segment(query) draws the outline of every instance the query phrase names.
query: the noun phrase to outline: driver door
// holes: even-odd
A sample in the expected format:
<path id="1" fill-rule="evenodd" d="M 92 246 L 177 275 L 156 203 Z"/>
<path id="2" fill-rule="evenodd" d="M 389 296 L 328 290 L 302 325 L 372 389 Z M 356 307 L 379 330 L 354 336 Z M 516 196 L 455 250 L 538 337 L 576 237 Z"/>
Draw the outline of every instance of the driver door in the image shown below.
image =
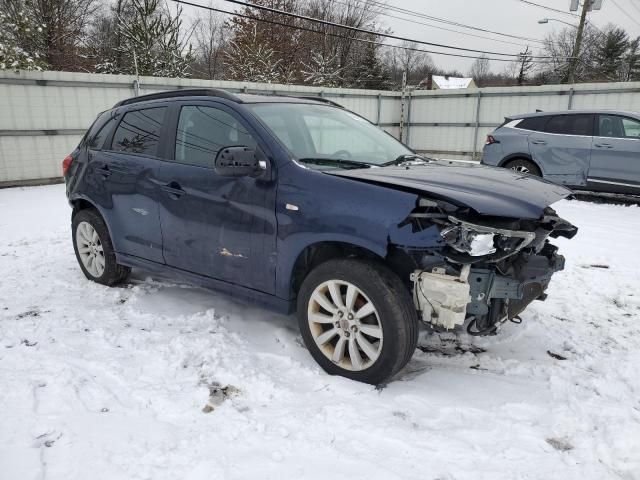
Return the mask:
<path id="1" fill-rule="evenodd" d="M 218 151 L 229 146 L 244 146 L 254 149 L 259 147 L 259 141 L 246 123 L 230 108 L 225 105 L 211 102 L 176 104 L 173 117 L 170 143 L 175 147 L 168 155 L 171 160 L 162 167 L 159 176 L 160 188 L 163 193 L 160 200 L 160 218 L 163 235 L 163 253 L 166 264 L 180 269 L 269 293 L 274 293 L 276 228 L 275 209 L 275 182 L 270 179 L 271 167 L 259 177 L 229 177 L 216 174 L 214 163 Z"/>

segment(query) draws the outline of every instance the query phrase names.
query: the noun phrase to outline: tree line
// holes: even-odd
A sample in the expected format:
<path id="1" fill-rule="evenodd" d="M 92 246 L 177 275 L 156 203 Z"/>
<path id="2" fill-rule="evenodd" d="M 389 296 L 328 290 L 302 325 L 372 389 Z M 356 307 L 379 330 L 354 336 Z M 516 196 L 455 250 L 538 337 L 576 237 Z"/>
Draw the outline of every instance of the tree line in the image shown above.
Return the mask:
<path id="1" fill-rule="evenodd" d="M 478 86 L 561 83 L 566 77 L 568 58 L 572 52 L 575 30 L 570 27 L 545 37 L 543 49 L 535 55 L 549 57 L 540 63 L 529 47 L 499 72 L 493 71 L 489 58 L 479 57 L 467 73 L 436 66 L 430 55 L 420 51 L 417 45 L 405 41 L 401 49 L 384 46 L 380 34 L 391 32 L 382 23 L 384 13 L 379 3 L 366 0 L 253 0 L 253 3 L 368 31 L 364 32 L 348 30 L 328 24 L 320 25 L 298 18 L 246 7 L 235 11 L 240 15 L 230 16 L 202 8 L 194 20 L 187 19 L 180 5 L 162 0 L 116 0 L 106 5 L 98 0 L 0 0 L 0 69 L 23 70 L 53 70 L 278 83 L 291 83 L 333 87 L 384 89 L 400 89 L 404 83 L 414 88 L 427 88 L 431 75 L 472 76 Z M 623 29 L 610 25 L 601 31 L 588 23 L 580 53 L 576 75 L 578 81 L 627 81 L 640 79 L 640 38 L 632 38 Z"/>

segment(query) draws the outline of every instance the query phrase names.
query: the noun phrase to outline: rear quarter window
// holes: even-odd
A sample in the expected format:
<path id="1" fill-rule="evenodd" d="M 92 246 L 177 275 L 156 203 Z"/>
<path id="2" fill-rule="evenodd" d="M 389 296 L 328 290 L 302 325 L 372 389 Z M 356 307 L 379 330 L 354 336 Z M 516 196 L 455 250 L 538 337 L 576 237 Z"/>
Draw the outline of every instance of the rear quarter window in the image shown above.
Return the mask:
<path id="1" fill-rule="evenodd" d="M 107 137 L 112 130 L 116 123 L 116 118 L 109 118 L 108 115 L 106 121 L 101 121 L 97 122 L 89 133 L 87 141 L 89 148 L 98 150 L 102 148 Z"/>
<path id="2" fill-rule="evenodd" d="M 520 129 L 535 131 L 544 131 L 546 123 L 548 122 L 549 118 L 548 116 L 537 116 L 533 117 L 529 117 L 524 119 L 515 126 Z"/>

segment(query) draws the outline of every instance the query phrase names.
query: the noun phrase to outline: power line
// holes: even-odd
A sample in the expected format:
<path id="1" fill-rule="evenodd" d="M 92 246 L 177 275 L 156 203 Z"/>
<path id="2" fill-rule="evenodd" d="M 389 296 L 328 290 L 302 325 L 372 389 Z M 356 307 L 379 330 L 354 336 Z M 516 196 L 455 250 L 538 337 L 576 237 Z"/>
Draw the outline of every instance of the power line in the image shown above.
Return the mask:
<path id="1" fill-rule="evenodd" d="M 461 23 L 444 18 L 428 15 L 420 12 L 382 3 L 375 0 L 356 0 L 357 2 L 367 4 L 369 3 L 386 10 L 390 10 L 407 15 L 420 17 L 421 18 L 459 27 L 506 37 L 531 42 L 543 43 L 543 40 L 532 38 L 508 34 Z"/>
<path id="2" fill-rule="evenodd" d="M 383 12 L 379 12 L 380 16 L 398 19 L 407 22 L 426 26 L 445 31 L 452 32 L 467 36 L 484 39 L 505 44 L 526 47 L 528 44 L 513 42 L 515 41 L 502 40 L 498 39 L 453 29 L 440 26 L 430 23 L 423 22 L 416 20 L 402 17 Z M 404 12 L 400 12 L 391 6 L 386 7 L 395 12 L 404 14 Z M 337 0 L 333 0 L 342 5 L 347 5 L 347 3 Z M 543 43 L 540 39 L 536 41 Z M 533 38 L 529 41 L 535 41 Z"/>
<path id="3" fill-rule="evenodd" d="M 518 0 L 519 2 L 527 4 L 532 6 L 562 14 L 567 15 L 574 17 L 579 17 L 579 15 L 574 14 L 570 12 L 565 11 L 544 5 L 540 4 L 527 0 Z"/>
<path id="4" fill-rule="evenodd" d="M 483 54 L 496 55 L 510 57 L 519 57 L 519 53 L 514 54 L 458 47 L 419 40 L 374 31 L 351 26 L 298 14 L 260 5 L 253 4 L 238 0 L 222 0 L 227 2 L 251 8 L 300 19 L 329 26 L 342 28 L 360 33 L 403 41 L 438 47 Z M 552 57 L 544 56 L 531 56 L 535 58 L 547 59 Z"/>
<path id="5" fill-rule="evenodd" d="M 632 0 L 629 0 L 630 5 L 639 13 L 640 13 L 640 9 L 636 3 Z M 634 20 L 633 17 L 632 20 Z"/>
<path id="6" fill-rule="evenodd" d="M 517 54 L 518 58 L 514 59 L 484 57 L 446 52 L 441 52 L 417 48 L 391 44 L 357 37 L 349 37 L 329 32 L 324 32 L 305 27 L 287 24 L 273 20 L 269 20 L 244 14 L 237 12 L 232 12 L 209 6 L 201 5 L 184 0 L 172 0 L 173 2 L 217 12 L 270 24 L 277 25 L 285 27 L 338 38 L 347 39 L 358 42 L 370 44 L 397 49 L 411 51 L 462 58 L 476 59 L 485 58 L 490 61 L 509 62 L 518 61 L 521 55 Z M 532 60 L 536 63 L 541 64 L 552 64 L 555 62 Z"/>
<path id="7" fill-rule="evenodd" d="M 640 25 L 640 22 L 635 19 L 623 8 L 618 4 L 616 0 L 611 0 L 614 5 L 627 17 L 637 24 Z"/>

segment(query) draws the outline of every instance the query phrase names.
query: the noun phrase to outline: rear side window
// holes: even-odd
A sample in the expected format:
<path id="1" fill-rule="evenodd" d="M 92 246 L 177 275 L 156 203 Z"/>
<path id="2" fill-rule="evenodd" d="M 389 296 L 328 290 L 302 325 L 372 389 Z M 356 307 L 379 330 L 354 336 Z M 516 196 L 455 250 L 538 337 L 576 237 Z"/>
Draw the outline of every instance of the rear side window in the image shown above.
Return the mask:
<path id="1" fill-rule="evenodd" d="M 599 131 L 598 135 L 602 137 L 627 138 L 640 138 L 640 121 L 626 117 L 622 117 L 615 115 L 599 115 L 598 127 Z"/>
<path id="2" fill-rule="evenodd" d="M 90 132 L 88 140 L 88 144 L 91 149 L 101 149 L 107 137 L 112 130 L 113 127 L 116 122 L 116 118 L 110 118 L 105 122 L 101 122 L 97 129 L 91 129 L 96 131 L 94 132 Z"/>
<path id="3" fill-rule="evenodd" d="M 154 156 L 158 156 L 159 141 L 160 133 L 166 113 L 166 107 L 157 107 L 153 108 L 132 111 L 125 114 L 116 131 L 112 143 L 112 150 Z"/>
<path id="4" fill-rule="evenodd" d="M 551 117 L 551 118 L 546 125 L 545 130 L 548 133 L 574 135 L 591 136 L 593 127 L 593 116 L 589 114 L 577 114 L 573 115 L 559 115 Z"/>
<path id="5" fill-rule="evenodd" d="M 546 116 L 536 116 L 534 117 L 530 117 L 524 119 L 516 125 L 517 128 L 522 129 L 536 131 L 544 131 L 545 126 L 550 117 Z"/>
<path id="6" fill-rule="evenodd" d="M 176 135 L 175 161 L 191 165 L 211 167 L 219 150 L 229 146 L 244 146 L 254 149 L 257 143 L 245 128 L 230 114 L 218 108 L 203 106 L 185 106 L 181 108 Z"/>

